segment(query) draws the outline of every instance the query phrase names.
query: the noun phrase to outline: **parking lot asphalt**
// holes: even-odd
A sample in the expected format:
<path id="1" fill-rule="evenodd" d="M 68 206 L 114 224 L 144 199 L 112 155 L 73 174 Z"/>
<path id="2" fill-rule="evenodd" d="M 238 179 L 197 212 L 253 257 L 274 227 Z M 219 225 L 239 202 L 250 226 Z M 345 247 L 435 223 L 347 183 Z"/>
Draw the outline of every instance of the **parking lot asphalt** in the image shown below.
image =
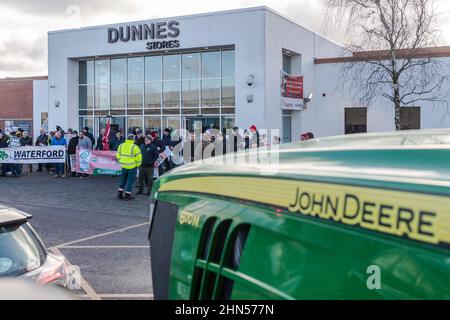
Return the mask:
<path id="1" fill-rule="evenodd" d="M 82 290 L 77 293 L 81 299 L 152 299 L 153 295 L 152 290 L 148 235 L 149 201 L 148 197 L 136 196 L 136 200 L 127 202 L 116 198 L 116 193 L 119 177 L 101 177 L 54 179 L 53 175 L 45 172 L 41 173 L 34 172 L 30 176 L 25 172 L 22 177 L 0 177 L 0 203 L 8 205 L 33 215 L 31 223 L 48 248 L 61 252 L 71 264 L 79 267 L 84 281 Z"/>

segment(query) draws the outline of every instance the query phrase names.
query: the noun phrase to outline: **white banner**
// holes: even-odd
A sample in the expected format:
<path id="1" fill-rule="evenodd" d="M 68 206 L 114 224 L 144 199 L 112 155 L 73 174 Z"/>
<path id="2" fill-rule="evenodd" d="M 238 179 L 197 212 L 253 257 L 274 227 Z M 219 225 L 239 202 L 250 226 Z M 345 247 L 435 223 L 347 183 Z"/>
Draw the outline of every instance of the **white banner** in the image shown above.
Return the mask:
<path id="1" fill-rule="evenodd" d="M 8 148 L 4 148 L 0 149 L 0 163 L 17 164 L 27 164 L 50 163 L 65 163 L 66 157 L 66 151 L 64 146 L 55 146 L 53 147 L 26 147 Z"/>

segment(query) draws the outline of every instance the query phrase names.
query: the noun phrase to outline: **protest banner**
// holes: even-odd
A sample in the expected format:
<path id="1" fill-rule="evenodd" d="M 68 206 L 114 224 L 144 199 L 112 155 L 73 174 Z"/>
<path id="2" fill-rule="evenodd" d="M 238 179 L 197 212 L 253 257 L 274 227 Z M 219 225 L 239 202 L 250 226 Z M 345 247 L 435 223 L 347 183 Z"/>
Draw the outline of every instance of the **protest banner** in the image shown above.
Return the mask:
<path id="1" fill-rule="evenodd" d="M 51 163 L 65 163 L 66 155 L 66 151 L 64 146 L 44 147 L 30 147 L 5 148 L 0 149 L 0 163 L 11 164 L 28 164 Z"/>
<path id="2" fill-rule="evenodd" d="M 76 161 L 76 172 L 84 174 L 93 175 L 104 175 L 115 176 L 121 175 L 122 169 L 120 163 L 116 160 L 116 151 L 105 151 L 89 150 L 81 149 L 77 148 Z"/>

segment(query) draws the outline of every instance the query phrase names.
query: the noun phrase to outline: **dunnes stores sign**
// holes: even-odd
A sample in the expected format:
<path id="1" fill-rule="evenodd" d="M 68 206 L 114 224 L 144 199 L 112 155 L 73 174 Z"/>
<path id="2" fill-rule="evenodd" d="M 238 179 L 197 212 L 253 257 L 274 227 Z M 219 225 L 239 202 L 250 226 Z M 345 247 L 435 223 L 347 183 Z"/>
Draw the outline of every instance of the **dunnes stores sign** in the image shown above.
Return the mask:
<path id="1" fill-rule="evenodd" d="M 175 39 L 180 35 L 179 22 L 175 21 L 169 21 L 167 22 L 163 22 L 144 24 L 115 27 L 108 28 L 108 43 L 112 44 L 120 41 L 121 42 L 140 41 L 147 40 L 146 47 L 149 50 L 158 50 L 178 48 L 180 47 L 180 41 Z"/>

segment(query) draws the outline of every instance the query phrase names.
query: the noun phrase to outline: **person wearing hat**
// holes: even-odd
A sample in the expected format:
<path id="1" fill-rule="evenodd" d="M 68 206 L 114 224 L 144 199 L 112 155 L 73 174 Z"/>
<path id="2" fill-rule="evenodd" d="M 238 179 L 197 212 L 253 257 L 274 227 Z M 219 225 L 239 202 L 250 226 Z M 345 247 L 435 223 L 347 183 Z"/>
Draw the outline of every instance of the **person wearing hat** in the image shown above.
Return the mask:
<path id="1" fill-rule="evenodd" d="M 250 128 L 250 132 L 252 136 L 252 142 L 255 142 L 254 140 L 256 139 L 256 147 L 259 148 L 260 146 L 260 135 L 257 129 L 256 125 L 252 125 Z"/>
<path id="2" fill-rule="evenodd" d="M 61 131 L 57 131 L 52 139 L 51 144 L 51 146 L 67 146 L 66 138 L 62 137 Z M 65 178 L 65 175 L 64 170 L 65 172 L 64 164 L 62 163 L 58 163 L 56 164 L 55 165 L 55 178 L 59 178 L 61 177 Z"/>
<path id="3" fill-rule="evenodd" d="M 117 159 L 121 165 L 122 169 L 122 177 L 118 191 L 118 199 L 133 200 L 132 193 L 132 188 L 137 176 L 137 168 L 141 166 L 142 162 L 142 155 L 141 151 L 139 147 L 135 145 L 135 135 L 130 134 L 125 142 L 119 145 L 116 156 Z"/>
<path id="4" fill-rule="evenodd" d="M 172 139 L 172 130 L 168 128 L 165 128 L 163 131 L 163 136 L 161 140 L 166 149 L 168 149 L 167 148 L 172 150 L 174 145 Z M 164 164 L 165 168 L 165 172 L 169 172 L 173 168 L 171 158 L 169 157 L 165 159 Z"/>
<path id="5" fill-rule="evenodd" d="M 135 144 L 139 147 L 140 147 L 145 144 L 145 138 L 142 129 L 137 128 L 136 133 Z"/>
<path id="6" fill-rule="evenodd" d="M 156 140 L 156 135 L 151 135 L 144 138 L 144 144 L 140 148 L 142 155 L 142 162 L 139 173 L 139 191 L 136 195 L 140 195 L 144 194 L 144 180 L 146 183 L 147 191 L 146 195 L 149 197 L 152 189 L 155 164 L 159 157 L 159 156 L 164 150 L 159 147 L 159 144 Z"/>

